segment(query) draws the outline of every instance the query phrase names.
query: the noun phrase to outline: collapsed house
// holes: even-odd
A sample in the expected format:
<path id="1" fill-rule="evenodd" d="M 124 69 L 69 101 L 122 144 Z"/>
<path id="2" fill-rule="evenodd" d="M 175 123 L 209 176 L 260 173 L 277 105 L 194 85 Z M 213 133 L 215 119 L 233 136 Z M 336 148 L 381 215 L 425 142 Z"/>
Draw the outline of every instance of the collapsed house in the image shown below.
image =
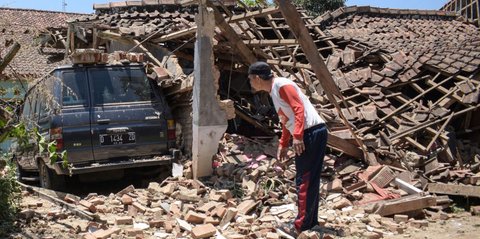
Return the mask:
<path id="1" fill-rule="evenodd" d="M 107 229 L 99 226 L 93 234 L 107 235 L 122 234 L 131 235 L 157 233 L 164 238 L 192 235 L 199 238 L 211 236 L 218 232 L 229 238 L 259 237 L 277 238 L 274 225 L 278 219 L 288 221 L 295 217 L 293 200 L 295 168 L 291 164 L 284 168 L 275 167 L 276 146 L 273 138 L 279 125 L 267 94 L 253 94 L 246 81 L 247 66 L 260 58 L 270 63 L 278 74 L 292 78 L 304 91 L 328 123 L 330 153 L 326 156 L 321 197 L 328 201 L 320 211 L 322 224 L 349 229 L 348 235 L 377 238 L 387 232 L 399 233 L 408 225 L 426 225 L 428 221 L 407 220 L 419 213 L 434 214 L 439 218 L 448 218 L 442 210 L 449 207 L 450 197 L 432 195 L 441 194 L 480 197 L 479 185 L 480 169 L 478 122 L 480 40 L 478 27 L 462 21 L 454 12 L 405 10 L 353 6 L 339 9 L 316 18 L 299 9 L 302 20 L 342 95 L 339 99 L 341 111 L 326 97 L 327 93 L 314 70 L 314 64 L 307 59 L 312 52 L 304 51 L 300 41 L 286 20 L 293 20 L 277 6 L 261 6 L 250 8 L 234 1 L 216 1 L 210 4 L 215 14 L 214 63 L 219 72 L 219 98 L 235 103 L 225 106 L 229 111 L 229 132 L 247 135 L 226 134 L 215 158 L 215 175 L 203 182 L 181 178 L 171 178 L 161 184 L 151 183 L 148 189 L 127 188 L 110 197 L 90 195 L 83 200 L 66 195 L 62 199 L 83 210 L 81 214 L 88 219 L 110 224 Z M 132 1 L 94 5 L 96 15 L 82 17 L 69 22 L 68 27 L 52 28 L 43 37 L 53 39 L 45 45 L 70 53 L 79 48 L 95 48 L 108 53 L 120 50 L 145 53 L 151 62 L 150 75 L 164 90 L 182 129 L 185 150 L 191 147 L 193 67 L 197 6 L 166 0 Z M 130 228 L 118 229 L 124 224 L 129 226 L 138 222 L 148 222 L 149 229 Z M 188 161 L 181 175 L 191 178 L 192 173 Z M 394 218 L 383 218 L 364 214 L 373 213 Z M 362 159 L 372 165 L 365 169 Z M 367 230 L 365 224 L 373 228 Z"/>
<path id="2" fill-rule="evenodd" d="M 245 81 L 247 64 L 257 59 L 262 59 L 273 65 L 277 73 L 291 77 L 300 85 L 329 123 L 331 139 L 329 145 L 353 157 L 363 158 L 362 149 L 353 138 L 359 136 L 366 146 L 363 150 L 380 162 L 400 167 L 408 167 L 411 163 L 418 164 L 423 162 L 405 162 L 412 153 L 425 160 L 434 158 L 447 163 L 456 161 L 462 156 L 462 165 L 473 162 L 476 149 L 475 131 L 478 127 L 478 77 L 478 68 L 480 62 L 478 28 L 473 25 L 459 21 L 454 13 L 438 11 L 398 10 L 367 7 L 352 7 L 342 8 L 314 19 L 301 10 L 302 17 L 319 51 L 343 95 L 342 112 L 356 131 L 352 134 L 343 123 L 333 105 L 328 101 L 320 84 L 299 43 L 290 30 L 279 8 L 273 6 L 251 9 L 246 6 L 235 5 L 234 1 L 215 2 L 215 9 L 217 27 L 214 50 L 216 67 L 221 71 L 219 95 L 224 99 L 234 100 L 237 117 L 254 125 L 266 135 L 272 135 L 276 122 L 268 98 L 260 94 L 252 95 Z M 126 2 L 93 5 L 98 14 L 71 21 L 68 28 L 51 30 L 55 39 L 64 39 L 66 35 L 76 36 L 67 41 L 56 45 L 72 50 L 76 48 L 100 48 L 110 52 L 117 50 L 146 52 L 151 61 L 155 63 L 155 75 L 177 111 L 177 120 L 182 123 L 187 149 L 191 142 L 189 117 L 193 74 L 194 41 L 196 29 L 194 18 L 196 7 L 191 5 L 186 6 L 170 1 L 128 1 Z M 335 144 L 332 139 L 338 139 L 342 142 Z M 239 129 L 233 120 L 234 128 Z"/>

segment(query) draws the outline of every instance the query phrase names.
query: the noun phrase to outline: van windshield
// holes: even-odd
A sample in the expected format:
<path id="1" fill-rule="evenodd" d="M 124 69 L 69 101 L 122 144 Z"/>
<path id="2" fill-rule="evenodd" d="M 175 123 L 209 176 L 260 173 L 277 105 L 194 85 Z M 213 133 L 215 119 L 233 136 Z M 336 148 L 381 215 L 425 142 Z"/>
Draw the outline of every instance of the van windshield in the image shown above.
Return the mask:
<path id="1" fill-rule="evenodd" d="M 90 69 L 89 71 L 91 86 L 93 93 L 93 101 L 95 105 L 99 105 L 113 103 L 136 102 L 141 101 L 154 101 L 155 97 L 146 75 L 141 68 L 111 67 L 113 68 L 100 68 Z"/>

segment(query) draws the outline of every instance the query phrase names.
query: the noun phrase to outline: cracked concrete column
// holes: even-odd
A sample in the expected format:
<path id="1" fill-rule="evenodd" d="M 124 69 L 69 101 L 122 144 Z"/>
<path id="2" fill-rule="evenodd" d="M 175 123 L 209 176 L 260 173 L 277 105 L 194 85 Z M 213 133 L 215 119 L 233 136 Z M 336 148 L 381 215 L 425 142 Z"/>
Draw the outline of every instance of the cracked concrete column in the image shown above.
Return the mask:
<path id="1" fill-rule="evenodd" d="M 193 146 L 192 144 L 193 175 L 194 179 L 213 174 L 212 161 L 212 157 L 218 152 L 218 145 L 220 140 L 227 128 L 227 121 L 226 114 L 220 107 L 217 100 L 218 78 L 214 78 L 213 38 L 214 34 L 215 24 L 213 9 L 206 7 L 206 0 L 201 0 L 199 6 L 199 12 L 196 16 L 197 34 L 197 39 L 195 45 L 194 68 L 193 105 Z"/>

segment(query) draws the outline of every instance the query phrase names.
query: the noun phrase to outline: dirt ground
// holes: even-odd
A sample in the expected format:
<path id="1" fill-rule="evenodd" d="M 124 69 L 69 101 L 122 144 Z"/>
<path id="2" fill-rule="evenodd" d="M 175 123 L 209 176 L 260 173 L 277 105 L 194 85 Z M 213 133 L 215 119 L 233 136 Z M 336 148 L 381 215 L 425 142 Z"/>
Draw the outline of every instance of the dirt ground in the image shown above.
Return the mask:
<path id="1" fill-rule="evenodd" d="M 417 228 L 409 227 L 404 233 L 399 235 L 386 236 L 383 238 L 396 239 L 404 238 L 423 239 L 428 239 L 432 238 L 437 239 L 467 239 L 480 238 L 480 216 L 472 216 L 468 212 L 463 213 L 451 214 L 452 218 L 445 220 L 430 221 L 428 227 L 422 228 Z"/>

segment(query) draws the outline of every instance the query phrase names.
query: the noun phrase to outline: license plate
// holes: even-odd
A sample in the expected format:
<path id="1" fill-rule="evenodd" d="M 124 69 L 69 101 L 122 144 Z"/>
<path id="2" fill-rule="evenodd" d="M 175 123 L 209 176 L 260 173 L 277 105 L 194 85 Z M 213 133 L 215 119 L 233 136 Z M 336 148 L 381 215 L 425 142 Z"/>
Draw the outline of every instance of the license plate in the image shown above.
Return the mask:
<path id="1" fill-rule="evenodd" d="M 129 133 L 117 134 L 103 134 L 99 135 L 100 145 L 114 145 L 131 144 L 136 142 L 135 132 L 127 132 Z"/>

